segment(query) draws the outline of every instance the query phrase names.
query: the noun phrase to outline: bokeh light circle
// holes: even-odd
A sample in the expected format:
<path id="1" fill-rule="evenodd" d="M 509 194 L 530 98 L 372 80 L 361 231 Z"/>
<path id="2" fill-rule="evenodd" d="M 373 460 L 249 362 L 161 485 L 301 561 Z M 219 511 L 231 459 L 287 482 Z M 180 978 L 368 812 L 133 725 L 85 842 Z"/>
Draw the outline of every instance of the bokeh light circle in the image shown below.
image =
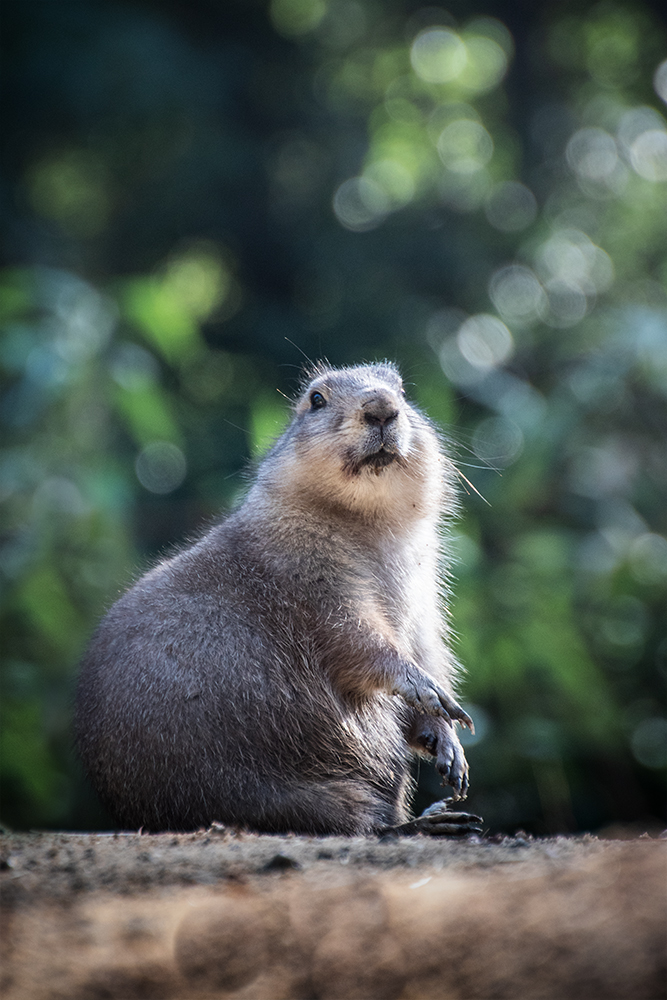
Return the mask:
<path id="1" fill-rule="evenodd" d="M 346 228 L 355 232 L 364 232 L 376 228 L 383 220 L 391 209 L 390 200 L 384 188 L 369 177 L 362 176 L 349 179 L 341 184 L 334 195 L 333 208 L 338 221 Z"/>
<path id="2" fill-rule="evenodd" d="M 511 332 L 501 320 L 491 314 L 477 314 L 466 320 L 461 326 L 456 337 L 457 344 L 462 355 L 471 366 L 482 370 L 489 370 L 506 361 L 512 353 L 514 345 Z"/>
<path id="3" fill-rule="evenodd" d="M 167 494 L 172 492 L 184 481 L 187 470 L 187 463 L 182 450 L 172 443 L 163 441 L 155 441 L 144 447 L 137 457 L 135 464 L 135 471 L 140 483 L 150 492 L 157 494 Z"/>
<path id="4" fill-rule="evenodd" d="M 595 181 L 604 181 L 612 175 L 618 166 L 618 154 L 615 140 L 609 133 L 600 128 L 585 128 L 579 130 L 570 138 L 566 150 L 566 158 L 570 167 L 578 176 Z"/>
<path id="5" fill-rule="evenodd" d="M 502 232 L 518 232 L 530 226 L 537 216 L 537 202 L 533 193 L 526 185 L 516 181 L 506 181 L 496 185 L 490 193 L 485 206 L 486 217 L 492 226 Z"/>
<path id="6" fill-rule="evenodd" d="M 512 421 L 502 416 L 484 418 L 477 426 L 474 432 L 472 440 L 472 449 L 476 456 L 494 468 L 504 468 L 514 463 L 518 458 L 523 450 L 524 440 L 523 434 L 519 427 Z"/>
<path id="7" fill-rule="evenodd" d="M 658 96 L 667 104 L 667 59 L 660 63 L 655 72 L 653 79 L 654 88 Z"/>
<path id="8" fill-rule="evenodd" d="M 466 65 L 467 55 L 465 44 L 455 32 L 441 27 L 425 29 L 415 38 L 410 51 L 410 60 L 415 73 L 423 80 L 430 83 L 447 83 L 460 75 Z"/>
<path id="9" fill-rule="evenodd" d="M 545 316 L 548 309 L 547 297 L 541 284 L 531 269 L 520 265 L 508 265 L 496 271 L 491 278 L 489 285 L 489 295 L 500 315 L 509 322 L 522 323 L 529 323 Z"/>
<path id="10" fill-rule="evenodd" d="M 481 123 L 470 119 L 459 119 L 452 122 L 443 129 L 437 143 L 438 152 L 443 163 L 448 169 L 456 173 L 467 174 L 473 173 L 483 168 L 493 157 L 494 145 L 491 136 Z"/>
<path id="11" fill-rule="evenodd" d="M 667 131 L 660 129 L 650 129 L 640 134 L 631 145 L 630 152 L 630 161 L 635 172 L 645 179 L 654 182 L 667 181 Z"/>

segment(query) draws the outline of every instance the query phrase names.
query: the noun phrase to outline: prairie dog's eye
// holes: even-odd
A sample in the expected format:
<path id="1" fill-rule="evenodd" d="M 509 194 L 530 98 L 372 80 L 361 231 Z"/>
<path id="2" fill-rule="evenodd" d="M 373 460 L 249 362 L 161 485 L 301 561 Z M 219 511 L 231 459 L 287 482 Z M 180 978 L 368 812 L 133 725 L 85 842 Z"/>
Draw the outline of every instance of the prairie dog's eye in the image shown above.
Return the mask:
<path id="1" fill-rule="evenodd" d="M 311 393 L 310 400 L 312 409 L 318 409 L 323 408 L 326 404 L 326 400 L 322 393 L 315 391 Z"/>

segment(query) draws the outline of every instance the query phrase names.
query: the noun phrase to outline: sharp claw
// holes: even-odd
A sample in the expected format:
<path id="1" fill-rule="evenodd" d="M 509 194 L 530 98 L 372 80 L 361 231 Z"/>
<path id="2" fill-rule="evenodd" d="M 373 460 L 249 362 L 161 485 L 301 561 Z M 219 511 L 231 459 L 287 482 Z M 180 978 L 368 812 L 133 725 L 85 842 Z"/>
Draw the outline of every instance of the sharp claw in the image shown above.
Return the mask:
<path id="1" fill-rule="evenodd" d="M 459 776 L 458 778 L 450 773 L 449 778 L 449 786 L 453 789 L 456 794 L 460 793 L 461 787 L 461 783 Z"/>
<path id="2" fill-rule="evenodd" d="M 449 811 L 449 805 L 452 800 L 448 799 L 434 803 L 418 818 L 400 826 L 391 828 L 386 831 L 387 835 L 414 835 L 419 833 L 434 836 L 455 836 L 460 837 L 471 833 L 483 835 L 483 821 L 481 817 L 471 813 Z"/>
<path id="3" fill-rule="evenodd" d="M 436 824 L 441 822 L 456 823 L 476 822 L 483 823 L 482 817 L 468 812 L 456 811 L 451 809 L 451 803 L 458 800 L 454 797 L 449 799 L 443 799 L 435 802 L 425 810 L 417 820 L 418 823 Z"/>
<path id="4" fill-rule="evenodd" d="M 463 824 L 467 822 L 483 823 L 483 819 L 475 814 L 471 814 L 466 812 L 447 812 L 442 814 L 442 821 L 454 822 Z"/>
<path id="5" fill-rule="evenodd" d="M 461 710 L 459 715 L 456 716 L 459 722 L 467 727 L 473 736 L 475 732 L 474 724 L 471 718 L 465 711 Z"/>
<path id="6" fill-rule="evenodd" d="M 430 825 L 428 829 L 422 831 L 432 835 L 441 834 L 439 835 L 462 836 L 471 833 L 483 834 L 483 827 L 475 823 L 465 824 L 455 824 L 444 822 Z"/>
<path id="7" fill-rule="evenodd" d="M 458 721 L 469 729 L 472 734 L 475 732 L 473 720 L 456 702 L 449 701 L 447 704 L 443 705 L 450 719 Z"/>

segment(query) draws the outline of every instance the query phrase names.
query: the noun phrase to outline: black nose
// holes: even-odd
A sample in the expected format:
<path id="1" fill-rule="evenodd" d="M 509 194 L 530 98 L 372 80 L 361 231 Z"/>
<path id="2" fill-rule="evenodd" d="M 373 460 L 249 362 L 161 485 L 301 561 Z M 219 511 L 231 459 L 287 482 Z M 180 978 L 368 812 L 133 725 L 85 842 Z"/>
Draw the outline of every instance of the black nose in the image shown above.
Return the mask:
<path id="1" fill-rule="evenodd" d="M 381 426 L 383 427 L 394 420 L 398 417 L 398 411 L 394 410 L 383 416 L 381 416 L 373 412 L 365 411 L 364 418 L 367 423 L 372 426 Z"/>
<path id="2" fill-rule="evenodd" d="M 394 399 L 383 393 L 378 393 L 363 404 L 364 419 L 369 425 L 383 427 L 398 418 L 399 412 Z"/>

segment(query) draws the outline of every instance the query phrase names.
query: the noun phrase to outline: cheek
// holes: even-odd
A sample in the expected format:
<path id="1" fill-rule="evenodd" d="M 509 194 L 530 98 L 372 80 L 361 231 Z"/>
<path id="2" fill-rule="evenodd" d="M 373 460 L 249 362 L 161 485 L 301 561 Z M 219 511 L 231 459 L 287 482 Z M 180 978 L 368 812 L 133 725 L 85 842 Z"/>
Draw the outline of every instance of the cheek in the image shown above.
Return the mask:
<path id="1" fill-rule="evenodd" d="M 405 415 L 401 413 L 393 425 L 390 425 L 388 436 L 396 445 L 403 456 L 407 455 L 410 449 L 413 438 L 413 432 L 410 423 Z"/>
<path id="2" fill-rule="evenodd" d="M 318 433 L 301 440 L 291 463 L 290 473 L 294 482 L 298 481 L 313 487 L 325 489 L 327 484 L 334 478 L 340 478 L 340 470 L 342 463 L 341 447 L 337 436 L 325 435 Z"/>
<path id="3" fill-rule="evenodd" d="M 336 438 L 345 446 L 360 440 L 365 436 L 368 426 L 363 419 L 363 415 L 360 412 L 351 414 L 342 414 L 338 417 L 336 427 L 337 431 Z"/>

